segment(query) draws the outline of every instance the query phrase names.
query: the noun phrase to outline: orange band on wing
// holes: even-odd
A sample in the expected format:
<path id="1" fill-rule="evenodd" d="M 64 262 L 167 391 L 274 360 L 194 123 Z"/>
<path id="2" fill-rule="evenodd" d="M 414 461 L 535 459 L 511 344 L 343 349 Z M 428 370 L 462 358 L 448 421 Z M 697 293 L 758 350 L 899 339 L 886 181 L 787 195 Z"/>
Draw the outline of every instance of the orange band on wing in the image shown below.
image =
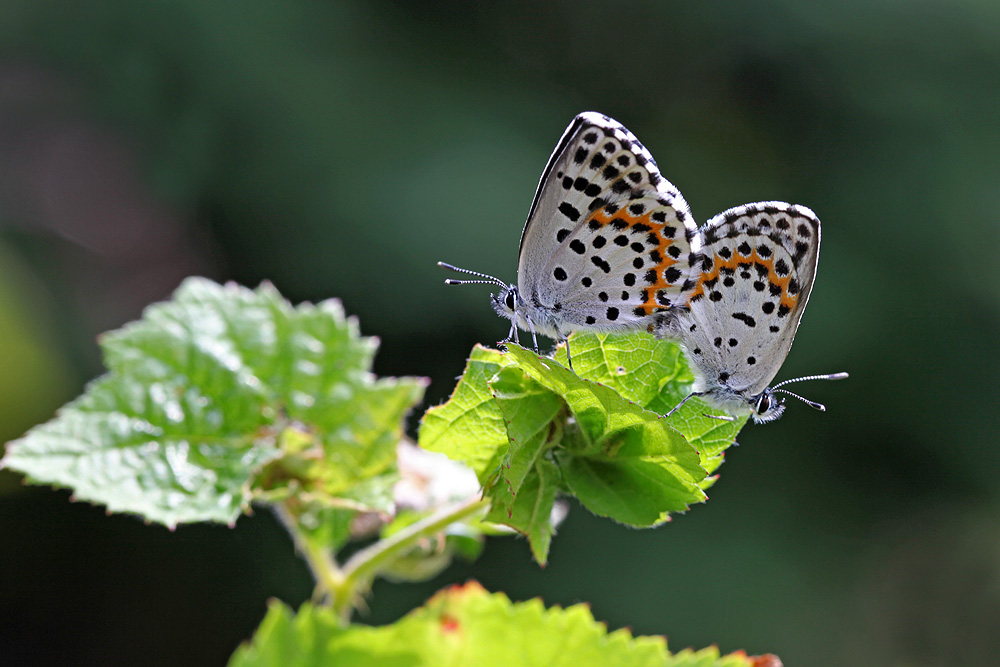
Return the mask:
<path id="1" fill-rule="evenodd" d="M 651 217 L 658 209 L 647 211 L 640 215 L 631 214 L 626 205 L 611 215 L 603 208 L 595 210 L 589 218 L 604 227 L 610 226 L 617 231 L 629 231 L 631 239 L 644 245 L 642 253 L 636 255 L 651 259 L 642 269 L 638 269 L 645 278 L 651 271 L 655 272 L 654 283 L 643 279 L 641 288 L 645 295 L 642 304 L 636 308 L 637 314 L 640 309 L 647 315 L 666 310 L 676 305 L 671 301 L 662 304 L 657 297 L 661 290 L 671 289 L 678 292 L 676 285 L 668 279 L 667 269 L 678 262 L 668 254 L 668 248 L 674 244 L 674 239 L 667 236 L 664 231 L 668 226 L 672 228 L 674 236 L 685 234 L 685 228 L 678 220 L 672 220 L 673 224 L 655 221 Z M 657 263 L 652 263 L 653 250 L 659 259 Z M 650 236 L 655 237 L 656 245 L 650 242 Z M 676 280 L 680 280 L 683 276 L 679 274 Z"/>
<path id="2" fill-rule="evenodd" d="M 791 272 L 784 276 L 778 276 L 774 268 L 774 257 L 762 259 L 754 248 L 749 257 L 739 256 L 735 251 L 729 259 L 722 258 L 716 253 L 713 259 L 713 267 L 711 271 L 702 273 L 695 287 L 689 298 L 689 304 L 705 296 L 704 289 L 705 283 L 718 279 L 723 269 L 729 269 L 733 273 L 741 267 L 753 269 L 757 263 L 767 268 L 767 277 L 769 285 L 773 285 L 780 289 L 780 305 L 790 311 L 794 310 L 798 300 L 798 295 L 789 293 L 788 286 L 793 276 Z"/>

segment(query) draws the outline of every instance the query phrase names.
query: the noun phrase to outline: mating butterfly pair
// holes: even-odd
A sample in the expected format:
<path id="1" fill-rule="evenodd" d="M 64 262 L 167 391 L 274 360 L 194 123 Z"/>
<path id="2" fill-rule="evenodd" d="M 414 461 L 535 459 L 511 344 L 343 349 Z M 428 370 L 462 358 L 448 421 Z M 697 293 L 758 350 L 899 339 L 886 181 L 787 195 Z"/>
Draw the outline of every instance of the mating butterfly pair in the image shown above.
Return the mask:
<path id="1" fill-rule="evenodd" d="M 779 388 L 788 382 L 810 379 L 841 379 L 846 373 L 799 378 L 768 387 L 790 349 L 815 278 L 820 240 L 820 221 L 809 208 L 778 202 L 762 202 L 729 209 L 698 229 L 680 191 L 661 176 L 653 158 L 631 132 L 608 116 L 588 111 L 577 116 L 563 134 L 542 175 L 521 237 L 517 284 L 507 284 L 491 276 L 441 263 L 444 268 L 479 276 L 480 280 L 447 280 L 448 284 L 490 283 L 503 288 L 491 298 L 497 313 L 513 321 L 507 340 L 518 341 L 518 329 L 530 332 L 537 352 L 537 333 L 562 341 L 573 331 L 615 331 L 644 329 L 681 343 L 697 377 L 694 391 L 671 412 L 695 395 L 734 416 L 750 414 L 758 423 L 778 418 L 785 407 L 775 392 L 790 394 L 819 409 L 824 407 Z"/>

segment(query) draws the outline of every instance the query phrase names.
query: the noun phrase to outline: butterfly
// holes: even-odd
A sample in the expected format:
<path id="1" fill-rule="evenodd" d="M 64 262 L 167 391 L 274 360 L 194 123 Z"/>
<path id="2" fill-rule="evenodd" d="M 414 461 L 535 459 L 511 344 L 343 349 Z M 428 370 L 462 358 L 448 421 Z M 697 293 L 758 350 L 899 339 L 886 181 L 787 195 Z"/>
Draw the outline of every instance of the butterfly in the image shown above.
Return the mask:
<path id="1" fill-rule="evenodd" d="M 492 276 L 439 262 L 439 266 L 478 277 L 480 279 L 446 280 L 446 284 L 494 284 L 502 289 L 491 297 L 496 313 L 511 320 L 511 331 L 503 342 L 518 341 L 518 329 L 530 332 L 536 352 L 538 333 L 562 342 L 573 331 L 606 332 L 652 328 L 665 314 L 682 307 L 695 286 L 696 266 L 700 265 L 697 228 L 685 199 L 660 173 L 650 153 L 629 130 L 611 118 L 593 111 L 578 114 L 565 130 L 542 174 L 521 235 L 516 284 L 508 284 Z"/>
<path id="2" fill-rule="evenodd" d="M 826 407 L 780 388 L 792 382 L 819 379 L 846 379 L 847 373 L 802 377 L 769 386 L 787 356 L 811 293 L 817 270 L 821 231 L 819 218 L 807 207 L 779 202 L 763 202 L 736 207 L 719 214 L 699 229 L 700 263 L 695 287 L 687 297 L 686 307 L 661 320 L 653 329 L 656 336 L 679 340 L 696 375 L 694 391 L 667 414 L 672 414 L 693 396 L 700 396 L 710 404 L 734 416 L 749 415 L 758 423 L 777 419 L 784 411 L 784 400 L 774 394 L 785 393 L 823 411 Z"/>

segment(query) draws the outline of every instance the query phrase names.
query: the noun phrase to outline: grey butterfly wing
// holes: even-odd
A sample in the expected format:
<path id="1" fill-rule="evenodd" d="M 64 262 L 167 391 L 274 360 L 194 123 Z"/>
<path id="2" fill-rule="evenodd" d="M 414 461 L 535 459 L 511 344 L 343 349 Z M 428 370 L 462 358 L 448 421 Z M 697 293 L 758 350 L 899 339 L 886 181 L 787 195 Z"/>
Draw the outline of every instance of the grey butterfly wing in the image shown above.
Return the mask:
<path id="1" fill-rule="evenodd" d="M 820 242 L 820 222 L 814 213 L 806 207 L 778 202 L 762 202 L 737 207 L 724 212 L 709 221 L 700 231 L 703 258 L 696 286 L 689 299 L 690 312 L 679 319 L 677 326 L 693 363 L 702 371 L 709 386 L 723 385 L 746 398 L 754 396 L 765 390 L 780 368 L 791 346 L 815 279 Z"/>
<path id="2" fill-rule="evenodd" d="M 522 300 L 552 317 L 562 333 L 578 329 L 611 330 L 644 327 L 657 314 L 683 304 L 694 285 L 697 230 L 686 202 L 677 189 L 661 176 L 654 160 L 634 135 L 614 120 L 592 111 L 578 115 L 565 131 L 542 176 L 521 239 L 517 282 Z"/>

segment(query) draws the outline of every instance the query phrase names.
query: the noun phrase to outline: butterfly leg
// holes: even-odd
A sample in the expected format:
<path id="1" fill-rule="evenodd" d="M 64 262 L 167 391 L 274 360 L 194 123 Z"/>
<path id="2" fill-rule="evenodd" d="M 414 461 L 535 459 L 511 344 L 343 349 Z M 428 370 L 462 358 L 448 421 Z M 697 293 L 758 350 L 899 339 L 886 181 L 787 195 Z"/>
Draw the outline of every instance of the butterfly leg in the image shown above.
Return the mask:
<path id="1" fill-rule="evenodd" d="M 532 323 L 530 319 L 527 320 L 532 337 L 533 346 L 535 354 L 539 354 L 539 350 L 536 333 Z"/>
<path id="2" fill-rule="evenodd" d="M 513 342 L 518 343 L 518 336 L 517 332 L 516 325 L 512 323 L 512 326 L 506 338 L 502 340 L 497 342 L 497 346 L 503 345 L 509 342 Z"/>
<path id="3" fill-rule="evenodd" d="M 693 392 L 690 394 L 681 401 L 672 409 L 661 417 L 665 418 L 669 417 L 676 412 L 689 400 L 694 397 L 703 395 L 704 392 Z"/>
<path id="4" fill-rule="evenodd" d="M 567 358 L 569 370 L 573 371 L 572 360 L 569 343 L 568 336 L 563 339 L 564 341 L 567 354 Z"/>
<path id="5" fill-rule="evenodd" d="M 738 418 L 728 415 L 724 416 L 707 414 L 708 413 L 703 413 L 703 416 L 709 418 L 729 422 L 734 422 Z"/>

